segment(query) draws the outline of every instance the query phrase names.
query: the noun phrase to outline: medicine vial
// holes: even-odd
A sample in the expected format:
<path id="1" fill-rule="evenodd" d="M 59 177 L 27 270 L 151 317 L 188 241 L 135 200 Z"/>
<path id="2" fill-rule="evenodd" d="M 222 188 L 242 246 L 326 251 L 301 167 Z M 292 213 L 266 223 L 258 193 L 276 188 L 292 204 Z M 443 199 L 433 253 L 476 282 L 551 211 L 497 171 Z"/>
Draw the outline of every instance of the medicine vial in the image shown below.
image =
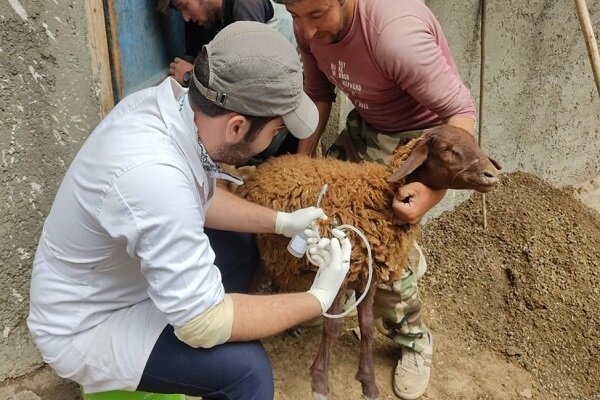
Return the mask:
<path id="1" fill-rule="evenodd" d="M 287 247 L 288 252 L 294 256 L 298 258 L 302 258 L 305 254 L 307 249 L 307 237 L 304 232 L 300 232 L 293 236 L 289 243 Z"/>

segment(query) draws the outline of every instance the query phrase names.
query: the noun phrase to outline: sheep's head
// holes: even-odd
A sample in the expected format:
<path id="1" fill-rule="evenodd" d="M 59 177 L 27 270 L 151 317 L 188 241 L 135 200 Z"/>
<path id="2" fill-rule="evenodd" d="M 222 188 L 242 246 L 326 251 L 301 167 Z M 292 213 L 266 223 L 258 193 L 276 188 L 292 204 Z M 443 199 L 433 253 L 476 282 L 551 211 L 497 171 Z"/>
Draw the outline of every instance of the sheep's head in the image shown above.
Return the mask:
<path id="1" fill-rule="evenodd" d="M 471 189 L 481 192 L 487 192 L 493 188 L 498 181 L 498 170 L 502 168 L 496 161 L 483 154 L 475 138 L 465 130 L 449 125 L 442 125 L 426 132 L 419 139 L 408 157 L 388 179 L 388 181 L 394 183 L 406 177 L 406 182 L 420 182 L 435 190 L 444 189 Z"/>

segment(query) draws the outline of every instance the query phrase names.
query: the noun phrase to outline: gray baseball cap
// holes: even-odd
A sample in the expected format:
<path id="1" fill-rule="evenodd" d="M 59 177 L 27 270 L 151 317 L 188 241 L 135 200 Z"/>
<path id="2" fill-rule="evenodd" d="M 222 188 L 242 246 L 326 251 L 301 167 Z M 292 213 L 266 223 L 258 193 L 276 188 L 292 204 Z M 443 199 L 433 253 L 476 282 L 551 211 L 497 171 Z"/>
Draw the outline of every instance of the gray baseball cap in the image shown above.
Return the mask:
<path id="1" fill-rule="evenodd" d="M 281 116 L 290 132 L 296 137 L 301 139 L 309 137 L 316 129 L 319 117 L 317 107 L 303 91 L 303 78 L 302 65 L 296 49 L 284 36 L 266 24 L 250 21 L 238 21 L 222 29 L 204 49 L 207 53 L 209 66 L 209 78 L 208 87 L 204 86 L 194 74 L 193 81 L 195 86 L 207 99 L 228 110 L 251 116 Z"/>

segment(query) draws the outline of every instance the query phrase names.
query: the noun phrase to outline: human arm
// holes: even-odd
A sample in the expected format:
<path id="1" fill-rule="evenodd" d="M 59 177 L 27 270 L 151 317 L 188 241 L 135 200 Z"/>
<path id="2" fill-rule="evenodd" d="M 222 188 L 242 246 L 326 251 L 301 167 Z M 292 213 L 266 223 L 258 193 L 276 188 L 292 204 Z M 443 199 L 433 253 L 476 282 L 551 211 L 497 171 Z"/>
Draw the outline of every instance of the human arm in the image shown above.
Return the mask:
<path id="1" fill-rule="evenodd" d="M 415 15 L 406 16 L 396 19 L 385 27 L 376 45 L 375 56 L 386 75 L 397 82 L 400 89 L 406 91 L 417 103 L 439 115 L 446 123 L 462 128 L 472 134 L 474 130 L 475 109 L 470 93 L 460 78 L 450 54 L 442 31 L 432 14 L 423 7 L 415 11 Z M 417 181 L 398 188 L 392 206 L 397 223 L 403 224 L 408 223 L 413 224 L 418 223 L 429 210 L 443 199 L 447 190 L 432 190 Z"/>
<path id="2" fill-rule="evenodd" d="M 182 59 L 182 58 L 177 57 L 169 64 L 169 74 L 181 85 L 185 84 L 183 78 L 185 73 L 189 71 L 193 70 L 193 64 Z"/>
<path id="3" fill-rule="evenodd" d="M 473 118 L 467 117 L 453 116 L 448 119 L 447 124 L 464 129 L 466 131 L 472 135 L 474 134 L 474 126 L 475 122 Z"/>
<path id="4" fill-rule="evenodd" d="M 175 328 L 175 334 L 182 341 L 190 346 L 195 347 L 209 348 L 230 341 L 244 341 L 260 339 L 273 335 L 307 320 L 319 315 L 321 308 L 320 304 L 316 297 L 307 292 L 295 293 L 269 295 L 225 294 L 223 300 L 196 316 L 186 323 Z"/>
<path id="5" fill-rule="evenodd" d="M 321 137 L 325 130 L 330 114 L 332 106 L 331 102 L 316 102 L 315 104 L 317 107 L 319 115 L 319 122 L 315 131 L 311 136 L 305 139 L 299 140 L 297 152 L 300 154 L 305 154 L 311 156 L 313 155 Z"/>
<path id="6" fill-rule="evenodd" d="M 263 233 L 275 233 L 290 237 L 295 233 L 301 231 L 316 219 L 326 219 L 324 212 L 316 207 L 309 207 L 297 210 L 291 213 L 279 212 L 246 200 L 220 187 L 216 187 L 215 193 L 207 211 L 205 225 L 211 228 L 240 232 Z"/>
<path id="7" fill-rule="evenodd" d="M 281 332 L 321 314 L 321 307 L 319 302 L 314 296 L 307 292 L 299 293 L 267 295 L 263 296 L 257 295 L 232 294 L 234 308 L 231 335 L 228 341 L 245 341 L 265 338 Z"/>
<path id="8" fill-rule="evenodd" d="M 396 223 L 401 224 L 417 224 L 427 212 L 441 201 L 447 192 L 447 189 L 437 190 L 433 190 L 419 182 L 413 182 L 399 187 L 393 200 L 392 207 L 394 214 Z M 447 123 L 463 129 L 470 134 L 473 134 L 474 128 L 474 120 L 469 117 L 453 116 L 448 119 Z"/>
<path id="9" fill-rule="evenodd" d="M 332 104 L 335 100 L 335 86 L 328 80 L 326 75 L 319 69 L 318 63 L 311 51 L 309 45 L 303 41 L 300 37 L 296 36 L 298 43 L 298 47 L 303 62 L 304 74 L 304 90 L 307 94 L 316 104 L 319 114 L 319 122 L 316 130 L 310 137 L 299 141 L 298 150 L 299 154 L 313 155 L 317 145 L 326 127 L 330 115 Z"/>
<path id="10" fill-rule="evenodd" d="M 275 228 L 276 216 L 277 212 L 271 209 L 246 200 L 224 189 L 217 186 L 213 197 L 208 207 L 206 214 L 205 226 L 216 229 L 240 232 L 263 233 L 273 233 Z"/>
<path id="11" fill-rule="evenodd" d="M 409 94 L 417 104 L 437 115 L 442 122 L 457 122 L 456 119 L 466 119 L 475 120 L 475 107 L 469 91 L 460 78 L 443 33 L 439 24 L 425 6 L 415 6 L 414 15 L 405 15 L 390 22 L 382 31 L 374 47 L 374 55 L 385 76 L 397 82 L 399 89 Z"/>
<path id="12" fill-rule="evenodd" d="M 260 339 L 273 335 L 327 311 L 333 302 L 348 271 L 351 252 L 351 243 L 340 230 L 334 230 L 335 239 L 321 239 L 318 243 L 310 247 L 315 260 L 319 261 L 319 269 L 312 286 L 307 292 L 265 296 L 237 294 L 226 295 L 222 303 L 195 318 L 184 326 L 176 328 L 175 333 L 181 340 L 194 347 L 210 347 L 228 341 L 242 341 Z"/>
<path id="13" fill-rule="evenodd" d="M 440 190 L 433 190 L 419 182 L 413 182 L 399 187 L 393 199 L 392 207 L 395 217 L 394 222 L 398 224 L 417 224 L 427 212 L 442 200 L 447 191 L 446 189 Z"/>

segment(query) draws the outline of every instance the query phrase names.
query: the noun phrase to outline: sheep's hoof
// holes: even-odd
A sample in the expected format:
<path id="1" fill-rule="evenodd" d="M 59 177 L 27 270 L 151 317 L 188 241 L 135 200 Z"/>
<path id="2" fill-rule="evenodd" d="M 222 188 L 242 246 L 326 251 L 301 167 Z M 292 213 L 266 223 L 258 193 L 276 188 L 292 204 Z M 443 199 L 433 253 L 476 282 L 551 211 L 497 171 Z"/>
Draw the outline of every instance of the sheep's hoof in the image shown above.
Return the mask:
<path id="1" fill-rule="evenodd" d="M 328 400 L 328 397 L 325 395 L 320 393 L 314 392 L 312 392 L 313 398 L 313 400 Z"/>
<path id="2" fill-rule="evenodd" d="M 363 399 L 366 400 L 380 400 L 380 399 L 379 395 L 378 397 L 369 397 L 365 395 L 363 395 Z"/>

